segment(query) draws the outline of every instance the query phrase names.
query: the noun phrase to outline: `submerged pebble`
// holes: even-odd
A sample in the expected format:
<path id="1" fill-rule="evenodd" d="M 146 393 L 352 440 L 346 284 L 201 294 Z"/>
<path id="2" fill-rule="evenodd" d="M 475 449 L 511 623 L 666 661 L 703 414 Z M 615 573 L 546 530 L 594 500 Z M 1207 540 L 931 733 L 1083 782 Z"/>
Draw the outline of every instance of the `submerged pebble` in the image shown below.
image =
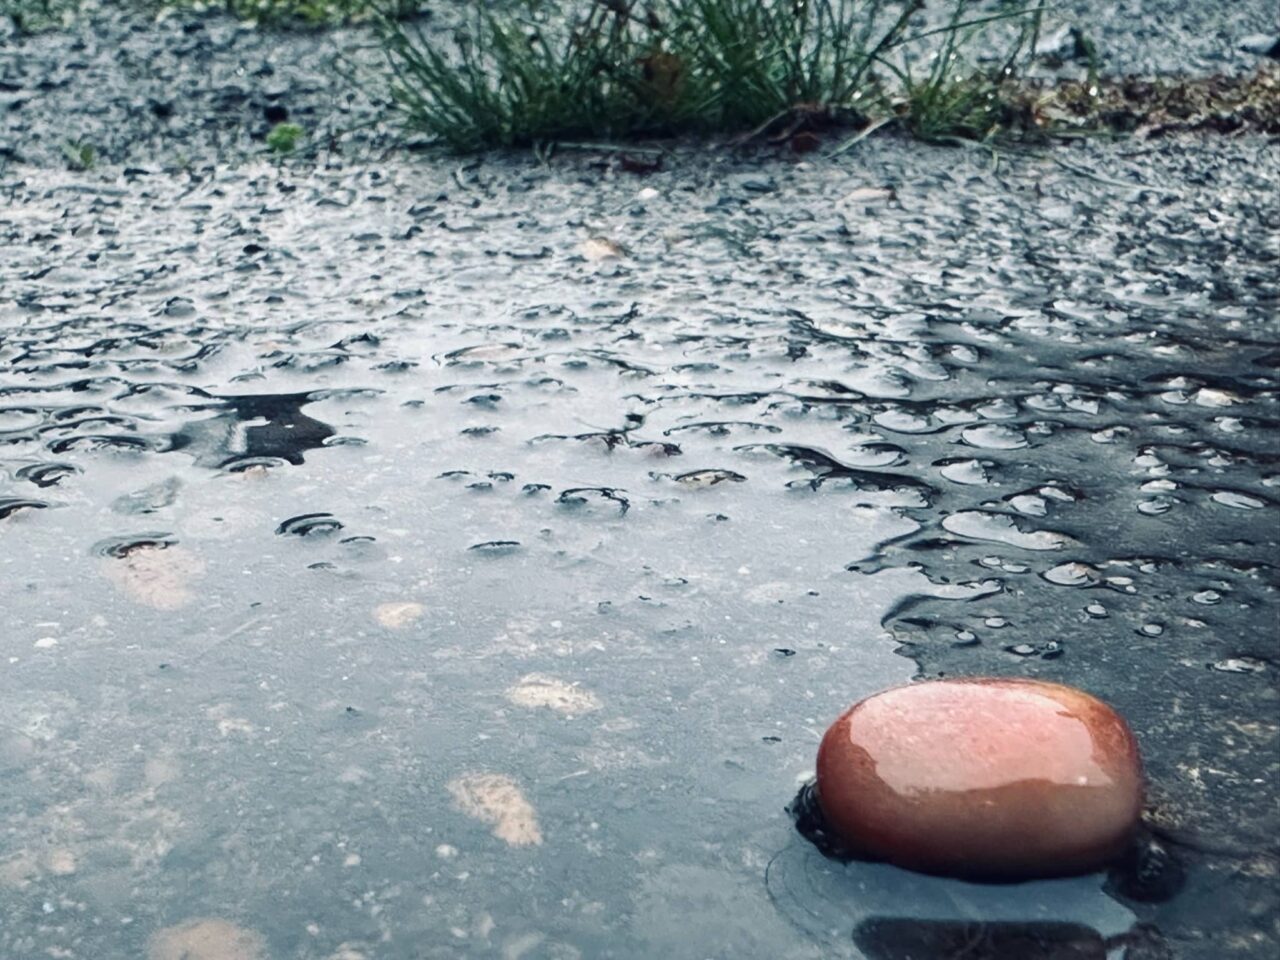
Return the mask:
<path id="1" fill-rule="evenodd" d="M 926 682 L 887 690 L 857 703 L 829 728 L 818 751 L 817 796 L 828 825 L 852 853 L 926 872 L 981 878 L 1012 878 L 1074 874 L 1100 868 L 1123 851 L 1139 818 L 1144 783 L 1136 743 L 1127 725 L 1110 707 L 1078 689 L 1045 682 L 1019 679 L 977 678 Z"/>
<path id="2" fill-rule="evenodd" d="M 151 960 L 263 960 L 265 953 L 263 938 L 257 933 L 221 919 L 205 918 L 194 920 L 158 931 L 150 940 L 148 955 Z"/>

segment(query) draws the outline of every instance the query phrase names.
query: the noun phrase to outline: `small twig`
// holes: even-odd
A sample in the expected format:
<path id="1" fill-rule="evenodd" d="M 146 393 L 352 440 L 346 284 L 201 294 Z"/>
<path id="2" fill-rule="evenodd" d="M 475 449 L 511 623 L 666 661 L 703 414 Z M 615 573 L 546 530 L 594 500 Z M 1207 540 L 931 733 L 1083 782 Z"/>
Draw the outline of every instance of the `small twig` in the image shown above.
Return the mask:
<path id="1" fill-rule="evenodd" d="M 794 107 L 787 107 L 767 119 L 753 130 L 733 138 L 728 142 L 728 146 L 741 146 L 754 140 L 768 131 L 775 123 L 793 113 Z"/>
<path id="2" fill-rule="evenodd" d="M 827 159 L 834 159 L 862 141 L 881 128 L 899 118 L 895 116 L 887 116 L 873 122 L 853 136 L 844 141 L 833 150 L 827 154 Z"/>
<path id="3" fill-rule="evenodd" d="M 216 648 L 240 634 L 258 625 L 263 621 L 263 617 L 259 616 L 250 618 L 228 632 L 215 638 L 191 657 L 189 662 L 194 664 L 200 661 Z"/>
<path id="4" fill-rule="evenodd" d="M 1054 161 L 1060 166 L 1069 171 L 1100 183 L 1135 190 L 1148 190 L 1170 196 L 1182 197 L 1181 192 L 1154 186 L 1143 183 L 1130 183 L 1098 174 L 1071 164 L 1055 156 Z"/>
<path id="5" fill-rule="evenodd" d="M 574 142 L 556 141 L 556 147 L 562 149 L 568 149 L 592 151 L 599 151 L 611 153 L 629 153 L 656 155 L 665 155 L 670 152 L 665 148 L 659 147 L 646 147 L 633 145 L 590 142 Z"/>

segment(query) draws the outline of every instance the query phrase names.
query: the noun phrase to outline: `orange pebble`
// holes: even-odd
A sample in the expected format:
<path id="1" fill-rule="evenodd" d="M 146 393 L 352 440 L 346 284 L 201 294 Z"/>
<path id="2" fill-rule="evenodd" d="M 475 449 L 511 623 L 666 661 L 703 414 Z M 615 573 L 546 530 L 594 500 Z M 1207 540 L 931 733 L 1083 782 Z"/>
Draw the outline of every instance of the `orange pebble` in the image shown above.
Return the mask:
<path id="1" fill-rule="evenodd" d="M 887 690 L 857 703 L 837 719 L 824 736 L 817 758 L 817 797 L 828 826 L 855 855 L 883 860 L 918 871 L 976 878 L 1005 879 L 1076 874 L 1100 868 L 1124 851 L 1140 816 L 1144 781 L 1136 742 L 1127 725 L 1112 708 L 1080 690 L 1058 684 L 1022 679 L 971 678 L 924 682 Z"/>

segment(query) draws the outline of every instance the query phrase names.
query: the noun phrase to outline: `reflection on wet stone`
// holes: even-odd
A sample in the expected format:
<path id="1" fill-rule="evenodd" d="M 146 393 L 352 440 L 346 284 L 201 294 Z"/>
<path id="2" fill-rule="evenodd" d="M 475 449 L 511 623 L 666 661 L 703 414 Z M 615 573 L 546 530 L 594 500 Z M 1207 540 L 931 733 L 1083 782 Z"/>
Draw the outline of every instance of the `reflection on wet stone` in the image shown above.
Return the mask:
<path id="1" fill-rule="evenodd" d="M 907 960 L 960 957 L 970 960 L 1106 960 L 1110 946 L 1097 932 L 1081 925 L 1056 922 L 955 922 L 923 920 L 916 918 L 874 918 L 860 924 L 853 932 L 854 941 L 870 960 Z"/>

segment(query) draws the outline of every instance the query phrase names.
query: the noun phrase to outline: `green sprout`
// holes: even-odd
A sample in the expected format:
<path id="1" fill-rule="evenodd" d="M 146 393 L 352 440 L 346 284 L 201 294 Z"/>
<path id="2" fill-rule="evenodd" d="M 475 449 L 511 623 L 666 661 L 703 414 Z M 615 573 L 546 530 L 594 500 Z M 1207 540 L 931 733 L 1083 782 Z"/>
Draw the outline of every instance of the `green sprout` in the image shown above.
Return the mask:
<path id="1" fill-rule="evenodd" d="M 70 168 L 74 170 L 87 171 L 93 167 L 96 157 L 96 152 L 93 146 L 88 143 L 67 141 L 62 146 L 62 152 Z"/>
<path id="2" fill-rule="evenodd" d="M 304 136 L 304 130 L 299 124 L 288 122 L 283 122 L 275 125 L 266 136 L 266 145 L 270 151 L 283 154 L 292 153 L 296 148 L 300 139 Z"/>

